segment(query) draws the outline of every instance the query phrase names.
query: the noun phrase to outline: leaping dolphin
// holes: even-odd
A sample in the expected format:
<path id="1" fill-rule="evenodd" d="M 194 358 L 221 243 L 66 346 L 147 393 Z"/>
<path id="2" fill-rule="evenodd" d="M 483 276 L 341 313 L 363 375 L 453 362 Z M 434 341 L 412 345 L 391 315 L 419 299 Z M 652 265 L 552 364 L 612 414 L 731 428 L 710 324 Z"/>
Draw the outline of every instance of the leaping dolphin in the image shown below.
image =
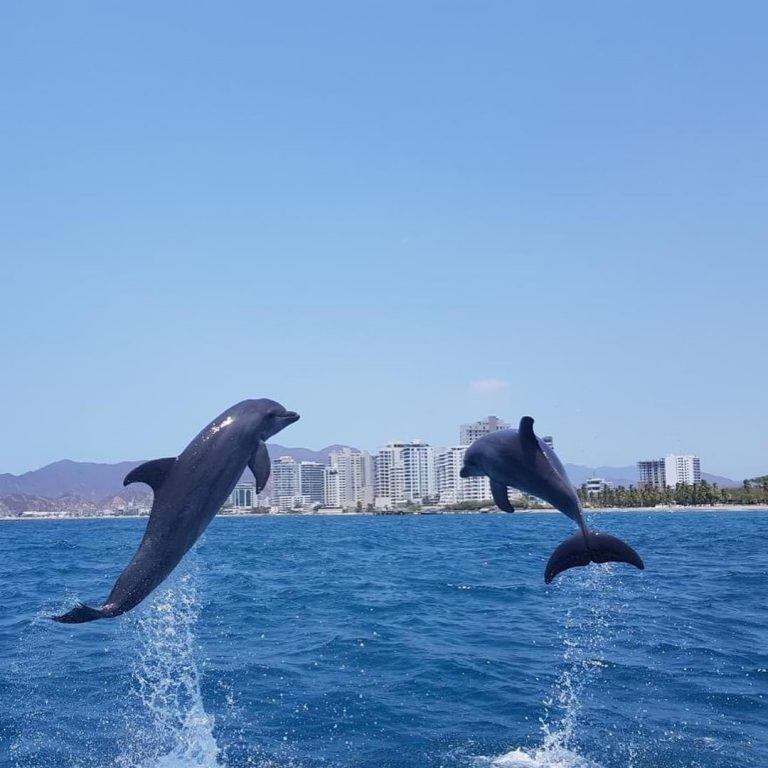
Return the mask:
<path id="1" fill-rule="evenodd" d="M 461 477 L 488 476 L 494 501 L 502 511 L 515 512 L 508 498 L 507 487 L 511 486 L 542 499 L 551 504 L 578 524 L 580 531 L 558 546 L 552 554 L 545 569 L 545 582 L 549 583 L 560 573 L 570 568 L 591 563 L 624 562 L 644 570 L 643 560 L 631 547 L 616 537 L 588 530 L 584 520 L 580 503 L 560 461 L 552 449 L 534 434 L 532 417 L 526 416 L 521 419 L 518 430 L 502 430 L 483 436 L 470 445 L 465 453 L 463 466 L 460 472 Z"/>
<path id="2" fill-rule="evenodd" d="M 130 563 L 118 578 L 105 603 L 98 610 L 81 603 L 67 613 L 52 618 L 61 623 L 79 623 L 118 616 L 134 608 L 167 577 L 197 540 L 219 510 L 248 466 L 255 476 L 257 492 L 263 490 L 270 475 L 270 461 L 264 441 L 299 419 L 298 414 L 269 399 L 252 399 L 240 402 L 225 411 L 204 428 L 178 456 L 149 461 L 135 468 L 125 477 L 124 485 L 143 481 L 153 489 L 154 497 L 146 530 L 140 546 Z"/>

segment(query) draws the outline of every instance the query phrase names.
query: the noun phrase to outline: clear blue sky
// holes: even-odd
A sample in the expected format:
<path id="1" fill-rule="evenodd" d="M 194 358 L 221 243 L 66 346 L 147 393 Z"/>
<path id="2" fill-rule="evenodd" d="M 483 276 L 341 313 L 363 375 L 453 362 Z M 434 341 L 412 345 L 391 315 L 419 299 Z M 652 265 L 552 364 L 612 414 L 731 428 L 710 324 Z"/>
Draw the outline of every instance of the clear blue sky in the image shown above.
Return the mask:
<path id="1" fill-rule="evenodd" d="M 422 437 L 440 445 L 456 441 L 459 423 L 493 413 L 514 420 L 531 413 L 567 462 L 624 464 L 670 451 L 698 452 L 704 469 L 740 478 L 768 471 L 767 338 L 768 108 L 766 93 L 768 7 L 765 3 L 571 2 L 387 2 L 278 3 L 4 3 L 0 13 L 3 90 L 0 135 L 0 416 L 0 471 L 21 472 L 60 458 L 107 461 L 176 454 L 212 416 L 245 396 L 272 396 L 304 417 L 278 440 L 314 448 L 337 441 L 371 449 L 392 438 Z"/>

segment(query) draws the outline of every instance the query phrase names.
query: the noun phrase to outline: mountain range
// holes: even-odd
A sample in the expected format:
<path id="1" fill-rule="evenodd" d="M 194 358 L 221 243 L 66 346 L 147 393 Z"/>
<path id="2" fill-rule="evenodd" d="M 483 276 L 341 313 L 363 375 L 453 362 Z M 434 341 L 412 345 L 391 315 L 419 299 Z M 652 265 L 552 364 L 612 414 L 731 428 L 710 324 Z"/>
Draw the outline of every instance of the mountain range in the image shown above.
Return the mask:
<path id="1" fill-rule="evenodd" d="M 123 478 L 144 460 L 126 461 L 111 464 L 105 463 L 78 462 L 70 460 L 61 460 L 32 471 L 17 475 L 8 473 L 0 474 L 0 499 L 12 496 L 30 496 L 53 499 L 63 496 L 78 497 L 87 501 L 98 501 L 118 495 L 129 501 L 147 496 L 152 492 L 142 484 L 123 487 Z M 326 464 L 330 453 L 348 446 L 334 444 L 316 451 L 304 448 L 291 448 L 275 444 L 268 444 L 268 451 L 272 459 L 282 456 L 290 456 L 298 461 L 315 461 Z M 250 470 L 245 470 L 244 479 L 253 480 Z"/>

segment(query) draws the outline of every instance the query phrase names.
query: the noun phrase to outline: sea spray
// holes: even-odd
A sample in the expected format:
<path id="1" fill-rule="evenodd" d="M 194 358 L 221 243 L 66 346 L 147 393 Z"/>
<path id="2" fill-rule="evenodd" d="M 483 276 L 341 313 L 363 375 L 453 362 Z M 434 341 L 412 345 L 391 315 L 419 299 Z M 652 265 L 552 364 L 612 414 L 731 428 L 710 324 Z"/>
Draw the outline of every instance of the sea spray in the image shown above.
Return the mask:
<path id="1" fill-rule="evenodd" d="M 196 559 L 194 553 L 187 559 L 176 576 L 155 593 L 149 605 L 131 618 L 130 631 L 135 635 L 136 657 L 133 668 L 134 684 L 133 693 L 138 709 L 127 717 L 127 744 L 115 764 L 121 768 L 214 768 L 220 766 L 219 751 L 213 732 L 213 719 L 204 709 L 201 692 L 195 632 L 199 611 L 197 567 Z"/>
<path id="2" fill-rule="evenodd" d="M 605 654 L 615 634 L 614 618 L 619 600 L 613 566 L 592 566 L 569 575 L 570 581 L 561 578 L 556 587 L 565 601 L 561 638 L 563 650 L 561 668 L 544 703 L 544 713 L 540 720 L 542 739 L 538 746 L 526 749 L 518 748 L 496 758 L 491 762 L 499 768 L 599 768 L 599 764 L 579 754 L 579 736 L 582 713 L 590 685 L 606 665 Z"/>

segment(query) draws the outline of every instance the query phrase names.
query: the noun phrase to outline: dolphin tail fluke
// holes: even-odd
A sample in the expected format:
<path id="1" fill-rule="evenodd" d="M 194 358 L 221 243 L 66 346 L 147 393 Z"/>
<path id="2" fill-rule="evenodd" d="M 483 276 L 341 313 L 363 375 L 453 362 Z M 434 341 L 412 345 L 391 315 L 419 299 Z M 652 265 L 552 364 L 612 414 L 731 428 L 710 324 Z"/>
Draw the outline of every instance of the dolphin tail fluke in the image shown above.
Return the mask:
<path id="1" fill-rule="evenodd" d="M 643 561 L 633 548 L 616 537 L 603 533 L 588 531 L 586 535 L 579 531 L 556 548 L 549 559 L 545 571 L 545 582 L 549 583 L 560 573 L 571 568 L 596 563 L 620 562 L 632 565 L 639 569 L 644 569 Z"/>
<path id="2" fill-rule="evenodd" d="M 64 614 L 57 616 L 52 616 L 51 620 L 61 623 L 84 623 L 103 618 L 107 615 L 102 610 L 93 608 L 80 602 L 76 607 Z"/>

